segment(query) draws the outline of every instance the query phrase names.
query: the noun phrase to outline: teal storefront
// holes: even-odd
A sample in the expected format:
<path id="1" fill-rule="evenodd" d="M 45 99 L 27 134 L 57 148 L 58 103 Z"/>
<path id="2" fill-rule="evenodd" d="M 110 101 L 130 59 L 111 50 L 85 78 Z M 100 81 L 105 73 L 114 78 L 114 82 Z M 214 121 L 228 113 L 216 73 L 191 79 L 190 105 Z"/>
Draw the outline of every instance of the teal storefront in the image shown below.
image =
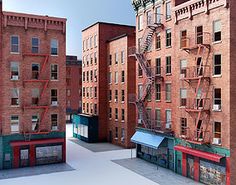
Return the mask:
<path id="1" fill-rule="evenodd" d="M 174 144 L 174 140 L 173 138 L 147 131 L 143 130 L 137 130 L 136 132 L 131 139 L 132 142 L 137 144 L 136 145 L 137 153 L 137 157 L 157 165 L 171 170 L 174 171 L 175 167 L 174 154 L 174 148 L 173 150 Z"/>

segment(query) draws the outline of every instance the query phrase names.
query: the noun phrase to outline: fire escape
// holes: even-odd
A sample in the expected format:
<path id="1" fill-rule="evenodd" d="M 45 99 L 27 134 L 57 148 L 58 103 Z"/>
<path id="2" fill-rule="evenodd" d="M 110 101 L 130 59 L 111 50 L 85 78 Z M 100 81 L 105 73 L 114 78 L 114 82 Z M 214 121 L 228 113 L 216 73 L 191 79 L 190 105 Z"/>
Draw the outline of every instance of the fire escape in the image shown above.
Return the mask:
<path id="1" fill-rule="evenodd" d="M 26 84 L 41 84 L 41 88 L 40 92 L 39 97 L 33 99 L 31 104 L 27 105 L 28 104 L 23 104 L 23 112 L 27 111 L 28 110 L 42 110 L 40 117 L 38 117 L 36 125 L 34 129 L 30 129 L 23 125 L 23 133 L 26 141 L 27 141 L 31 140 L 31 136 L 34 135 L 44 134 L 48 134 L 48 129 L 47 131 L 46 126 L 44 123 L 45 117 L 49 109 L 49 105 L 42 105 L 41 101 L 44 96 L 45 92 L 48 87 L 49 81 L 49 79 L 42 79 L 45 77 L 43 77 L 46 72 L 46 66 L 48 62 L 49 58 L 48 54 L 29 53 L 25 53 L 24 52 L 23 57 L 32 57 L 43 58 L 42 67 L 38 70 L 40 71 L 33 71 L 32 69 L 32 75 L 30 79 L 24 79 L 23 82 L 23 87 L 26 88 Z"/>
<path id="2" fill-rule="evenodd" d="M 158 81 L 163 81 L 163 77 L 161 74 L 161 68 L 160 66 L 156 66 L 156 68 L 152 68 L 146 56 L 149 50 L 152 45 L 153 38 L 155 34 L 158 30 L 163 30 L 164 26 L 161 22 L 161 18 L 157 19 L 162 15 L 153 14 L 152 16 L 148 17 L 147 24 L 147 25 L 140 43 L 139 44 L 138 48 L 134 47 L 130 48 L 129 51 L 129 56 L 131 57 L 135 57 L 139 65 L 143 72 L 143 83 L 141 92 L 139 92 L 139 97 L 135 98 L 135 96 L 130 95 L 130 103 L 134 103 L 136 106 L 139 114 L 141 118 L 139 119 L 138 123 L 138 127 L 140 127 L 151 130 L 152 131 L 163 130 L 163 128 L 157 127 L 157 125 L 156 121 L 152 120 L 146 109 L 147 100 L 149 95 L 152 94 L 155 84 Z"/>
<path id="3" fill-rule="evenodd" d="M 209 131 L 210 119 L 210 105 L 211 100 L 208 96 L 210 88 L 211 79 L 210 78 L 210 66 L 208 66 L 208 60 L 211 48 L 210 43 L 210 39 L 211 37 L 209 33 L 200 33 L 197 37 L 197 41 L 195 41 L 194 37 L 190 38 L 184 37 L 181 40 L 181 48 L 188 53 L 192 57 L 194 57 L 194 61 L 195 65 L 191 67 L 187 67 L 185 73 L 181 77 L 182 82 L 187 82 L 189 90 L 192 90 L 193 94 L 193 98 L 188 98 L 185 110 L 195 121 L 194 127 L 186 127 L 186 136 L 184 139 L 191 143 L 198 144 L 209 144 L 211 137 L 211 132 Z"/>

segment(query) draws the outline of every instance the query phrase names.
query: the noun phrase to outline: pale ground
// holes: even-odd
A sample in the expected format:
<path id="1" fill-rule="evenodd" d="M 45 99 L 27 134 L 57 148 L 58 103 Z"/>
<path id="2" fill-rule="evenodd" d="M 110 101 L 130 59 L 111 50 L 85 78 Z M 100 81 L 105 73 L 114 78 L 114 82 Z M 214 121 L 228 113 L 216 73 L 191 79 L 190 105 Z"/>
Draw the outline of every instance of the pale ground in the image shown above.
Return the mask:
<path id="1" fill-rule="evenodd" d="M 187 179 L 174 173 L 170 172 L 165 173 L 165 169 L 158 168 L 160 170 L 152 169 L 145 169 L 143 170 L 151 172 L 146 176 L 149 178 L 145 178 L 140 170 L 131 169 L 138 165 L 140 168 L 140 161 L 137 161 L 137 165 L 136 165 L 135 160 L 131 161 L 131 159 L 124 163 L 123 165 L 121 159 L 126 159 L 130 158 L 131 154 L 130 150 L 116 149 L 116 150 L 101 152 L 93 152 L 67 139 L 67 163 L 76 170 L 53 173 L 22 177 L 0 180 L 0 185 L 157 185 L 159 184 L 150 180 L 150 175 L 155 177 L 152 179 L 158 183 L 158 175 L 161 179 L 159 185 L 191 185 L 198 184 L 189 179 Z M 71 125 L 67 125 L 67 136 L 69 139 L 72 135 L 72 130 Z M 144 162 L 141 166 L 149 168 L 149 165 Z M 131 166 L 127 165 L 130 160 Z M 121 165 L 115 164 L 117 163 Z M 114 160 L 115 162 L 111 161 Z"/>

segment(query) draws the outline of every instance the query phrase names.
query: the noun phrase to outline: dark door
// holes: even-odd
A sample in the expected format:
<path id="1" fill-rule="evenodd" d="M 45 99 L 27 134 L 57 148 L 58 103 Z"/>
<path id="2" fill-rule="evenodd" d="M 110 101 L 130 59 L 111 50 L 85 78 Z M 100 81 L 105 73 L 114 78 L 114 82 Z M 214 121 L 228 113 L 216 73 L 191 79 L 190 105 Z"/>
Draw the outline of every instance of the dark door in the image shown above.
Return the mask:
<path id="1" fill-rule="evenodd" d="M 112 143 L 112 131 L 109 131 L 109 142 Z"/>

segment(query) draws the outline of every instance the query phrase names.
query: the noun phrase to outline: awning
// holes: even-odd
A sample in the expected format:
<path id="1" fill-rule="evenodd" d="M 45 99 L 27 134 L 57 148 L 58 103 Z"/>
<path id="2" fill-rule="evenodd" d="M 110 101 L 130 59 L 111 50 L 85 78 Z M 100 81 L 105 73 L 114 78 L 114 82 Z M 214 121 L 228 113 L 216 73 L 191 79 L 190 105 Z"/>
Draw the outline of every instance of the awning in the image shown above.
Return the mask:
<path id="1" fill-rule="evenodd" d="M 165 138 L 165 137 L 160 136 L 149 133 L 139 131 L 135 131 L 137 132 L 132 136 L 131 141 L 137 144 L 143 145 L 154 149 L 157 149 L 162 142 Z"/>
<path id="2" fill-rule="evenodd" d="M 224 156 L 223 156 L 216 154 L 211 153 L 198 150 L 187 147 L 182 146 L 178 145 L 179 146 L 175 146 L 174 149 L 178 151 L 180 151 L 184 153 L 198 157 L 212 161 L 217 162 L 219 163 L 220 161 Z"/>

